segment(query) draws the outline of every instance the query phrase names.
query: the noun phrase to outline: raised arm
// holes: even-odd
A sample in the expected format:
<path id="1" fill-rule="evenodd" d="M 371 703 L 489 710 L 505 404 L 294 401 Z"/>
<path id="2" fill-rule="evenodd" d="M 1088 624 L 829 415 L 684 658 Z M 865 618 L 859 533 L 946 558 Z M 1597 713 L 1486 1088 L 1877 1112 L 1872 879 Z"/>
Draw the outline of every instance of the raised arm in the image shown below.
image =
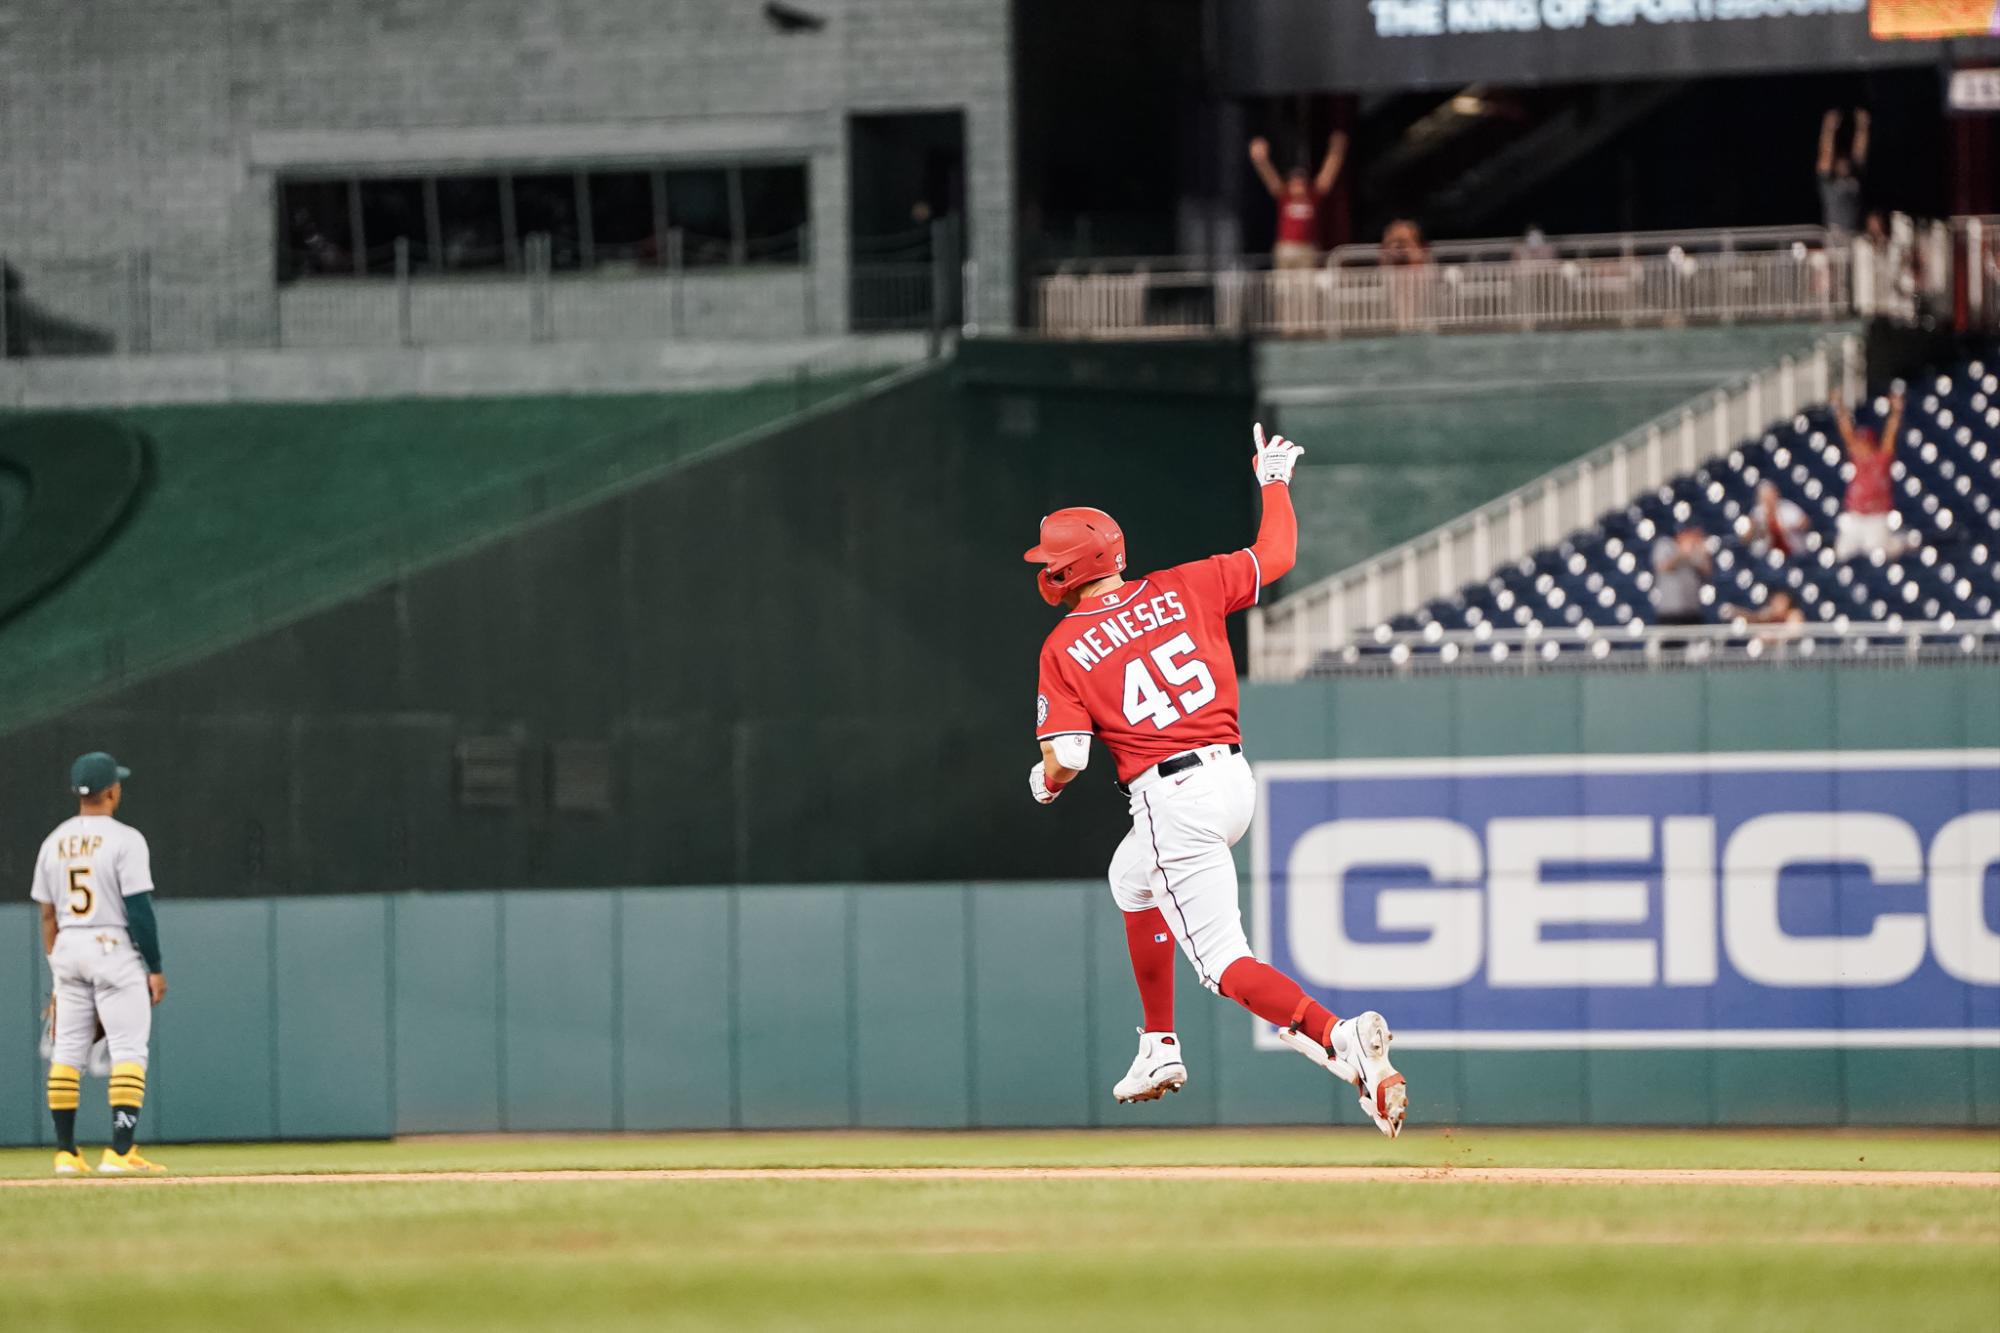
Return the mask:
<path id="1" fill-rule="evenodd" d="M 1320 197 L 1325 197 L 1332 191 L 1343 165 L 1348 145 L 1348 136 L 1344 130 L 1335 130 L 1330 138 L 1327 152 L 1313 184 L 1314 193 Z"/>
<path id="2" fill-rule="evenodd" d="M 1256 449 L 1256 471 L 1260 483 L 1263 512 L 1257 539 L 1250 550 L 1256 560 L 1261 584 L 1269 585 L 1288 573 L 1296 565 L 1297 523 L 1289 492 L 1290 481 L 1302 448 L 1280 436 L 1266 437 L 1259 423 L 1252 429 Z"/>
<path id="3" fill-rule="evenodd" d="M 1823 115 L 1818 146 L 1816 173 L 1823 177 L 1831 174 L 1833 166 L 1835 142 L 1838 130 L 1840 114 L 1837 110 L 1829 109 Z"/>
<path id="4" fill-rule="evenodd" d="M 1844 449 L 1852 456 L 1855 441 L 1852 418 L 1839 391 L 1835 390 L 1830 396 L 1830 402 L 1837 430 Z"/>
<path id="5" fill-rule="evenodd" d="M 1890 458 L 1894 456 L 1902 422 L 1905 398 L 1902 391 L 1891 391 L 1889 408 L 1882 425 L 1879 446 Z"/>
<path id="6" fill-rule="evenodd" d="M 1275 198 L 1283 198 L 1283 181 L 1271 163 L 1268 140 L 1260 136 L 1251 140 L 1249 147 L 1249 156 L 1255 170 L 1268 192 Z"/>
<path id="7" fill-rule="evenodd" d="M 1850 152 L 1850 158 L 1857 175 L 1865 168 L 1869 148 L 1871 119 L 1868 110 L 1857 108 L 1853 113 L 1855 127 Z"/>

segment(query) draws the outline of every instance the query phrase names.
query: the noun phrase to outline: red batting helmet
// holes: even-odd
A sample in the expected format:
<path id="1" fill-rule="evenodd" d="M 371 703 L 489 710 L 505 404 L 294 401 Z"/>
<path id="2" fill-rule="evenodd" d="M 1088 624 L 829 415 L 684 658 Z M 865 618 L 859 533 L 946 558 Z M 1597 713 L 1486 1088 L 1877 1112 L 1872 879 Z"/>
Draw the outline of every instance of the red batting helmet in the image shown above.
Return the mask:
<path id="1" fill-rule="evenodd" d="M 1050 605 L 1061 605 L 1067 591 L 1101 578 L 1123 572 L 1126 562 L 1123 535 L 1115 520 L 1099 509 L 1071 506 L 1054 512 L 1041 521 L 1038 543 L 1024 554 L 1024 560 L 1045 566 L 1036 576 L 1040 593 Z"/>

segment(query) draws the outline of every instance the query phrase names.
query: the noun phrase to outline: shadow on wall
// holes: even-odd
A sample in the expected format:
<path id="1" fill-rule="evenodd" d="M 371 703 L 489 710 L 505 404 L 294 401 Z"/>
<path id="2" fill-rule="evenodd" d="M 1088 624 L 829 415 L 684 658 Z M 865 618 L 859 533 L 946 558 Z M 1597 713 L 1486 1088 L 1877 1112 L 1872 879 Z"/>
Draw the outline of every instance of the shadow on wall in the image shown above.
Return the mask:
<path id="1" fill-rule="evenodd" d="M 137 430 L 106 417 L 80 414 L 40 414 L 16 418 L 0 430 L 0 628 L 98 555 L 136 507 L 147 475 L 147 442 Z"/>
<path id="2" fill-rule="evenodd" d="M 0 319 L 0 358 L 21 358 L 39 356 L 107 354 L 115 350 L 116 340 L 113 335 L 43 310 L 25 295 L 25 285 L 18 270 L 7 264 L 0 264 L 0 293 L 4 293 L 4 319 Z"/>

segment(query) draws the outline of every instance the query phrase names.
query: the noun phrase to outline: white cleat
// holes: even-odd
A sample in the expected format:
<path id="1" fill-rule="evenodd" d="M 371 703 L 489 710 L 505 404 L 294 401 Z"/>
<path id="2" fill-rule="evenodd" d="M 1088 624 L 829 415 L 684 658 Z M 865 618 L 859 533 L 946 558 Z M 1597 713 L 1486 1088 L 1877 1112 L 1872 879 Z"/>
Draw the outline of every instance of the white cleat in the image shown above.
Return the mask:
<path id="1" fill-rule="evenodd" d="M 1367 1011 L 1338 1023 L 1334 1029 L 1330 1060 L 1343 1063 L 1354 1071 L 1362 1109 L 1388 1138 L 1397 1138 L 1404 1123 L 1408 1105 L 1406 1079 L 1391 1065 L 1387 1051 L 1394 1038 L 1384 1018 L 1376 1011 Z"/>
<path id="2" fill-rule="evenodd" d="M 1115 1101 L 1125 1104 L 1156 1100 L 1168 1092 L 1177 1092 L 1185 1085 L 1188 1076 L 1176 1035 L 1170 1032 L 1147 1032 L 1141 1029 L 1139 1052 L 1126 1075 L 1113 1088 Z"/>
<path id="3" fill-rule="evenodd" d="M 1338 1059 L 1330 1051 L 1296 1028 L 1282 1028 L 1276 1033 L 1283 1043 L 1344 1082 L 1358 1085 L 1358 1076 L 1346 1061 Z"/>

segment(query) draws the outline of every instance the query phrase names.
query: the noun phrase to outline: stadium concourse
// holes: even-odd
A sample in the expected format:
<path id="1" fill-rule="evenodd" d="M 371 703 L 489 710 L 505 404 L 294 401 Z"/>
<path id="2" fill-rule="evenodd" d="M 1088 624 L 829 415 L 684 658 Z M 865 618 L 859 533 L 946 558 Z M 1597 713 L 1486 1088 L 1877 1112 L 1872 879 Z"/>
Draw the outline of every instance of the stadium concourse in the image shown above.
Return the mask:
<path id="1" fill-rule="evenodd" d="M 1655 541 L 1691 527 L 1705 533 L 1713 570 L 1700 592 L 1709 627 L 1677 627 L 1692 657 L 1733 648 L 1758 656 L 1778 646 L 1806 654 L 1844 645 L 1863 651 L 1873 644 L 1970 653 L 2000 637 L 2000 377 L 1991 356 L 1914 378 L 1891 472 L 1902 551 L 1837 557 L 1835 530 L 1850 469 L 1828 408 L 1801 413 L 1602 515 L 1593 526 L 1501 566 L 1452 595 L 1436 597 L 1372 626 L 1343 648 L 1320 654 L 1314 672 L 1387 660 L 1398 666 L 1486 659 L 1500 663 L 1525 651 L 1544 659 L 1631 658 L 1658 649 L 1652 553 Z M 1809 523 L 1798 552 L 1791 556 L 1752 539 L 1758 487 L 1768 481 Z M 1803 623 L 1752 625 L 1755 614 L 1781 592 L 1803 613 Z M 1880 397 L 1858 416 L 1879 426 L 1888 406 Z"/>

